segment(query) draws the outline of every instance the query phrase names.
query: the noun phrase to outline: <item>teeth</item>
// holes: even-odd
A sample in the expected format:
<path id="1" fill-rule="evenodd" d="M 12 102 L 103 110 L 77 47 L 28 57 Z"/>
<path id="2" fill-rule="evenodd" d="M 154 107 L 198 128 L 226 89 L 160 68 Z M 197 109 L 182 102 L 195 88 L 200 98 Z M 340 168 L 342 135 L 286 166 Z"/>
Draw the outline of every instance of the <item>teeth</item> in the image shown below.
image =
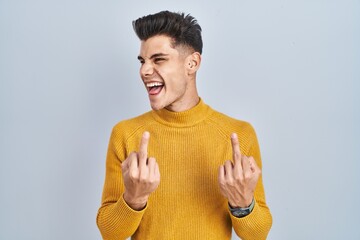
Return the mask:
<path id="1" fill-rule="evenodd" d="M 150 82 L 152 83 L 147 83 L 146 86 L 149 87 L 162 86 L 163 84 L 159 82 Z"/>

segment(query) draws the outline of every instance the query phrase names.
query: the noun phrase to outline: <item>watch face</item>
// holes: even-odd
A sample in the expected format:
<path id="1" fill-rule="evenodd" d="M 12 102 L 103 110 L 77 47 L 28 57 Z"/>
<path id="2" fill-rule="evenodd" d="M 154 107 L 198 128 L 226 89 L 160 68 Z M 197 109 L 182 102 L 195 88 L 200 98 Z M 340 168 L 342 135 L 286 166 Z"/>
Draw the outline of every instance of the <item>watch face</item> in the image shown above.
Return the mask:
<path id="1" fill-rule="evenodd" d="M 236 211 L 232 212 L 234 216 L 239 217 L 243 216 L 248 215 L 248 212 L 250 211 L 243 210 L 237 209 L 239 210 L 234 210 Z"/>
<path id="2" fill-rule="evenodd" d="M 236 217 L 240 217 L 238 218 L 244 217 L 250 214 L 252 211 L 254 207 L 254 202 L 255 204 L 254 200 L 253 200 L 250 206 L 246 208 L 231 208 L 231 207 L 229 204 L 229 209 L 232 215 Z"/>

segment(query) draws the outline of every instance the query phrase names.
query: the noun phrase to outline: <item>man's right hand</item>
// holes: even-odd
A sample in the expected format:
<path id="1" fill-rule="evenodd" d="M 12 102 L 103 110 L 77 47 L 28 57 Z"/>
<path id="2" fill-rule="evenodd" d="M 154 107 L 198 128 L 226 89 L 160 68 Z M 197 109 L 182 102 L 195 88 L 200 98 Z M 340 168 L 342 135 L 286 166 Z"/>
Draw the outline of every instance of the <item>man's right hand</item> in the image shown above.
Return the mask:
<path id="1" fill-rule="evenodd" d="M 147 150 L 150 136 L 149 132 L 144 132 L 141 140 L 139 152 L 132 152 L 125 161 L 124 160 L 121 166 L 122 168 L 122 174 L 125 187 L 125 191 L 123 197 L 125 201 L 129 206 L 135 210 L 140 210 L 145 207 L 149 197 L 151 193 L 156 190 L 160 182 L 160 174 L 158 165 L 154 157 L 147 157 Z"/>

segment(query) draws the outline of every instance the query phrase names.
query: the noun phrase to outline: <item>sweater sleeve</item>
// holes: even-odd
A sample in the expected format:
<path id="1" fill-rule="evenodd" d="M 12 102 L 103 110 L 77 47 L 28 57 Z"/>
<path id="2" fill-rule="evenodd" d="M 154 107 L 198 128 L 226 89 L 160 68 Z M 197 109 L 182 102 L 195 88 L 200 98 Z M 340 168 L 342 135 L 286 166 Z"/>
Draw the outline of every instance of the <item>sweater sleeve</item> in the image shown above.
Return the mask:
<path id="1" fill-rule="evenodd" d="M 255 200 L 255 205 L 253 211 L 248 215 L 242 218 L 238 218 L 232 215 L 230 211 L 229 212 L 234 230 L 239 237 L 243 240 L 259 240 L 266 239 L 272 225 L 272 217 L 269 209 L 266 203 L 265 198 L 264 188 L 261 175 L 260 177 L 255 190 L 254 196 Z M 262 165 L 260 151 L 258 141 L 254 130 L 250 124 L 248 139 L 249 143 L 249 150 L 244 153 L 248 156 L 252 156 L 256 161 L 257 165 L 262 169 Z"/>
<path id="2" fill-rule="evenodd" d="M 96 222 L 104 240 L 125 239 L 133 235 L 139 225 L 146 208 L 140 211 L 132 210 L 123 199 L 124 187 L 121 169 L 121 163 L 126 157 L 126 143 L 122 133 L 114 126 L 110 139 L 106 161 L 106 172 L 101 205 L 98 211 Z"/>

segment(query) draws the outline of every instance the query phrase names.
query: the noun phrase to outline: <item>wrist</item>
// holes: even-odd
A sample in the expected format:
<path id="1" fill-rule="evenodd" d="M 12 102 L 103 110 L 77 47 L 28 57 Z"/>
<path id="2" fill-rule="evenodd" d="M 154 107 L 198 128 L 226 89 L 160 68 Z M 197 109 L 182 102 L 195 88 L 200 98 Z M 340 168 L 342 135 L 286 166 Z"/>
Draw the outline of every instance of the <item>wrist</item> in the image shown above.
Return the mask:
<path id="1" fill-rule="evenodd" d="M 255 204 L 255 199 L 253 198 L 251 203 L 248 207 L 244 208 L 239 207 L 235 208 L 231 207 L 230 203 L 229 205 L 229 209 L 232 215 L 236 217 L 240 218 L 244 217 L 248 215 L 253 211 Z"/>
<path id="2" fill-rule="evenodd" d="M 128 194 L 126 192 L 123 194 L 123 198 L 127 205 L 133 209 L 133 210 L 140 211 L 145 208 L 145 207 L 147 203 L 147 198 L 136 198 L 132 197 Z"/>
<path id="3" fill-rule="evenodd" d="M 245 200 L 234 202 L 236 201 L 230 201 L 228 202 L 230 207 L 233 208 L 248 208 L 251 204 L 253 201 L 254 197 L 249 198 L 251 199 L 245 199 L 247 200 L 243 199 Z"/>

